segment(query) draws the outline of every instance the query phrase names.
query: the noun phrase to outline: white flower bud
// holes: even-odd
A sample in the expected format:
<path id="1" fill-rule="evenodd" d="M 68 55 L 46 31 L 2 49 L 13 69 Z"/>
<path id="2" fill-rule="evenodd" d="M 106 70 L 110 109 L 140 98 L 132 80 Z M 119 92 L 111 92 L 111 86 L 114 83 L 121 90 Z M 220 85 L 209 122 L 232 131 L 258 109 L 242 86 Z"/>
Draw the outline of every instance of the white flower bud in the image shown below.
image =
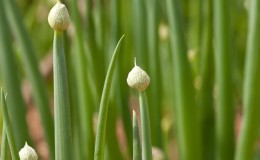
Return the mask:
<path id="1" fill-rule="evenodd" d="M 38 158 L 37 154 L 33 148 L 31 147 L 26 143 L 25 142 L 25 146 L 19 151 L 19 154 L 20 160 L 38 160 Z"/>
<path id="2" fill-rule="evenodd" d="M 66 6 L 59 1 L 58 1 L 54 7 L 50 10 L 48 17 L 48 21 L 50 26 L 56 31 L 61 32 L 65 30 L 69 26 L 70 22 L 70 17 L 67 9 Z"/>
<path id="3" fill-rule="evenodd" d="M 129 73 L 127 78 L 127 82 L 130 87 L 137 89 L 140 91 L 144 91 L 149 85 L 150 81 L 150 78 L 146 72 L 139 67 L 140 66 L 135 65 L 135 66 Z"/>

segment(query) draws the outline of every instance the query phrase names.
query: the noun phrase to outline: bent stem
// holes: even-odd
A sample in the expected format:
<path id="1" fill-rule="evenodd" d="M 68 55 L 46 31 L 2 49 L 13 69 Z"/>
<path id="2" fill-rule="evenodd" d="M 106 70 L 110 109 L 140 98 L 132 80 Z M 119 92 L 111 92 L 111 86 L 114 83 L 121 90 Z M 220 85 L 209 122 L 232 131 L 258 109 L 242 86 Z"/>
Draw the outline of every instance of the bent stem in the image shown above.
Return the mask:
<path id="1" fill-rule="evenodd" d="M 63 33 L 61 32 L 56 32 L 55 30 L 54 37 L 54 42 L 53 47 L 54 45 L 53 58 L 54 81 L 54 105 L 55 127 L 55 159 L 58 160 L 71 160 L 72 158 L 72 139 L 71 130 L 70 111 L 69 96 L 68 89 L 67 74 L 63 44 Z"/>
<path id="2" fill-rule="evenodd" d="M 142 135 L 141 133 L 142 139 L 142 159 L 145 160 L 151 160 L 152 158 L 152 150 L 151 141 L 150 126 L 149 113 L 147 99 L 145 92 L 146 91 L 139 91 L 139 99 L 141 119 L 141 125 Z"/>
<path id="3" fill-rule="evenodd" d="M 97 128 L 97 132 L 95 146 L 95 152 L 94 159 L 97 160 L 103 160 L 104 158 L 105 138 L 106 125 L 108 108 L 109 98 L 112 81 L 113 76 L 115 68 L 117 58 L 118 58 L 119 49 L 121 45 L 121 42 L 124 36 L 124 34 L 120 39 L 114 51 L 108 70 L 105 81 L 101 99 L 100 106 L 99 116 Z"/>

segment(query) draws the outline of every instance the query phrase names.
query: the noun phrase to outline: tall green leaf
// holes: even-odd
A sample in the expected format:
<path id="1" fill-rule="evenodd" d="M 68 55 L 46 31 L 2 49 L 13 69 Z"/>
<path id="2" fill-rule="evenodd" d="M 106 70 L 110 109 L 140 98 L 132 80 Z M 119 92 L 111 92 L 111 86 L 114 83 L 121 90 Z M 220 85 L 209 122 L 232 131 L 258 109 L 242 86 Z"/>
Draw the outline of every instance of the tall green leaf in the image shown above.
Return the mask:
<path id="1" fill-rule="evenodd" d="M 96 139 L 95 146 L 95 150 L 94 159 L 97 160 L 103 160 L 104 158 L 105 139 L 105 135 L 107 119 L 108 108 L 109 98 L 110 91 L 112 82 L 113 74 L 115 69 L 116 63 L 119 53 L 119 49 L 121 45 L 122 39 L 124 38 L 124 34 L 120 39 L 115 49 L 111 60 L 110 63 L 106 77 L 106 79 L 104 85 L 101 99 L 100 103 L 100 107 L 98 121 Z"/>

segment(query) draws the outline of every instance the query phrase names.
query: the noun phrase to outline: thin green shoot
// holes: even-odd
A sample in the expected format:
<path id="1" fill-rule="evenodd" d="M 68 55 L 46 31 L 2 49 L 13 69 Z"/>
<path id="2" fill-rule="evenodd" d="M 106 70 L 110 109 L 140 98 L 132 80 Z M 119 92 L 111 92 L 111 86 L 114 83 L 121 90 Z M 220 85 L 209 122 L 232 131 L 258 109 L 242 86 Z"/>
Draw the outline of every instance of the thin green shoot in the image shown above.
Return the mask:
<path id="1" fill-rule="evenodd" d="M 97 130 L 95 146 L 95 150 L 94 159 L 97 160 L 103 160 L 104 158 L 105 138 L 106 125 L 109 99 L 110 92 L 112 81 L 113 75 L 115 68 L 117 60 L 119 53 L 119 49 L 121 45 L 121 43 L 124 37 L 124 35 L 123 35 L 118 42 L 113 54 L 108 70 L 105 81 L 104 85 L 101 99 L 100 104 L 100 108 L 98 120 Z"/>

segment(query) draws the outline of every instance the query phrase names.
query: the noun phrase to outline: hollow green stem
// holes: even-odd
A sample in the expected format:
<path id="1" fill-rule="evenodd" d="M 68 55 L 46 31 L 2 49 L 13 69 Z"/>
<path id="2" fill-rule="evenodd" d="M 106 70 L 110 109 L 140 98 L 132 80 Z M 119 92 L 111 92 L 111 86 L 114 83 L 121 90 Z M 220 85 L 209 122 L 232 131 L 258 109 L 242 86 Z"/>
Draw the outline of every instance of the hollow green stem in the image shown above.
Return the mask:
<path id="1" fill-rule="evenodd" d="M 141 146 L 140 141 L 139 130 L 138 123 L 136 115 L 136 113 L 133 109 L 133 160 L 141 160 L 142 158 Z"/>
<path id="2" fill-rule="evenodd" d="M 202 142 L 203 158 L 205 160 L 209 160 L 214 159 L 215 155 L 215 138 L 214 140 L 215 134 L 215 120 L 214 105 L 213 94 L 214 76 L 212 76 L 214 72 L 213 43 L 213 12 L 212 7 L 213 9 L 212 1 L 205 1 L 206 12 L 205 19 L 205 24 L 203 30 L 202 44 L 201 51 L 201 66 L 200 70 L 201 80 L 201 87 L 199 91 L 199 100 L 201 112 L 201 117 L 200 115 L 201 121 L 201 138 Z"/>
<path id="3" fill-rule="evenodd" d="M 139 102 L 141 122 L 141 126 L 142 134 L 141 133 L 142 141 L 142 159 L 145 160 L 151 160 L 152 158 L 152 148 L 151 141 L 150 124 L 149 113 L 147 99 L 145 92 L 146 91 L 139 91 Z"/>
<path id="4" fill-rule="evenodd" d="M 68 91 L 67 72 L 65 60 L 63 41 L 63 33 L 61 32 L 56 32 L 56 30 L 54 34 L 53 53 L 53 59 L 54 81 L 54 106 L 55 128 L 55 159 L 58 160 L 71 160 L 72 158 L 72 144 L 71 127 L 70 112 L 69 95 Z"/>
<path id="5" fill-rule="evenodd" d="M 217 94 L 216 121 L 216 154 L 218 160 L 229 160 L 234 158 L 234 108 L 233 101 L 232 84 L 231 57 L 230 30 L 229 21 L 230 23 L 228 8 L 229 10 L 229 1 L 223 0 L 214 0 L 214 23 L 215 57 L 215 66 L 216 76 Z"/>
<path id="6" fill-rule="evenodd" d="M 238 144 L 236 151 L 235 160 L 246 160 L 253 159 L 253 154 L 256 138 L 258 131 L 260 116 L 259 118 L 260 112 L 260 101 L 259 97 L 260 93 L 260 86 L 259 82 L 260 76 L 259 69 L 260 71 L 260 54 L 259 56 L 260 48 L 259 44 L 260 40 L 260 32 L 259 28 L 260 24 L 260 0 L 250 0 L 249 28 L 247 44 L 247 50 L 245 70 L 245 75 L 243 95 L 243 103 L 244 109 L 243 107 L 244 115 L 242 125 L 242 129 L 239 137 Z"/>
<path id="7" fill-rule="evenodd" d="M 121 42 L 124 36 L 124 34 L 120 39 L 114 51 L 108 70 L 105 81 L 104 85 L 101 99 L 100 104 L 100 108 L 98 120 L 97 131 L 95 146 L 95 150 L 94 159 L 97 160 L 103 160 L 104 158 L 105 138 L 106 125 L 108 108 L 109 98 L 110 91 L 112 82 L 113 74 L 115 69 L 116 63 L 116 61 L 118 57 L 119 49 L 121 45 Z"/>
<path id="8" fill-rule="evenodd" d="M 6 127 L 5 131 L 6 129 L 6 134 L 8 141 L 10 149 L 11 155 L 13 160 L 19 160 L 19 158 L 17 150 L 15 141 L 12 127 L 12 124 L 11 124 L 8 112 L 6 102 L 6 98 L 2 89 L 1 87 L 1 101 L 3 117 L 4 125 Z"/>

